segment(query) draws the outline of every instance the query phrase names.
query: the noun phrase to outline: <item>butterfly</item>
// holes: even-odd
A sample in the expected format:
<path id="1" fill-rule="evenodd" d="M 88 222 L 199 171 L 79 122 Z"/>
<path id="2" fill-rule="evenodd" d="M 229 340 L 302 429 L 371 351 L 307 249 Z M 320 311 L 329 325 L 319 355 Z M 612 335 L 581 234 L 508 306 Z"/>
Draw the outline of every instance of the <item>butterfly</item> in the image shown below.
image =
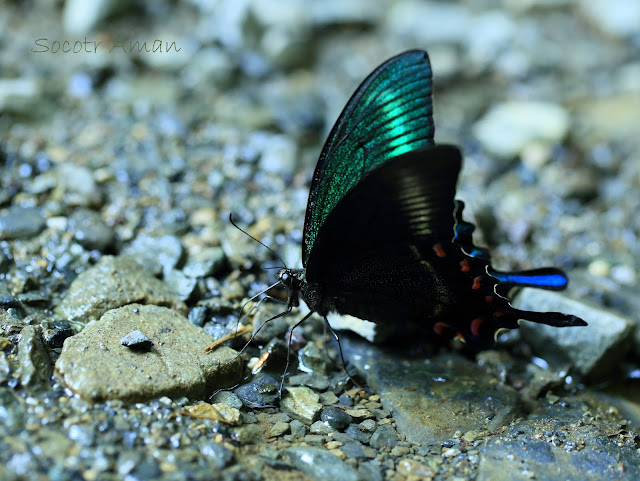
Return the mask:
<path id="1" fill-rule="evenodd" d="M 517 272 L 502 272 L 492 268 L 488 251 L 475 246 L 472 240 L 474 225 L 462 219 L 463 203 L 455 198 L 457 180 L 462 164 L 461 152 L 453 145 L 435 145 L 432 112 L 432 73 L 427 53 L 420 50 L 410 50 L 389 59 L 373 71 L 356 90 L 333 127 L 323 148 L 312 179 L 303 232 L 302 251 L 303 269 L 280 269 L 277 280 L 289 290 L 287 313 L 303 299 L 311 311 L 301 322 L 315 312 L 328 321 L 327 316 L 336 313 L 370 321 L 392 337 L 409 333 L 447 339 L 457 337 L 478 348 L 491 347 L 498 330 L 517 328 L 519 318 L 558 327 L 587 325 L 576 316 L 553 312 L 534 312 L 518 310 L 510 305 L 508 295 L 512 287 L 529 286 L 554 290 L 564 289 L 569 281 L 561 270 L 551 267 Z"/>

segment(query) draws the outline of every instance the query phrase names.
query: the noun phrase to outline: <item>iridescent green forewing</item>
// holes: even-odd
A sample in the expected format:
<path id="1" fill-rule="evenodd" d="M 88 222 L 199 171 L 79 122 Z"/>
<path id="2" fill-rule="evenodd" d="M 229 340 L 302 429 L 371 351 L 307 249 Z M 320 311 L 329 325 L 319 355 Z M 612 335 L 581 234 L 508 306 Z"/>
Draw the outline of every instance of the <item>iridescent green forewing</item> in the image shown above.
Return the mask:
<path id="1" fill-rule="evenodd" d="M 305 220 L 302 258 L 306 267 L 320 228 L 339 201 L 372 169 L 404 153 L 433 145 L 434 127 L 432 117 L 432 73 L 428 57 L 425 51 L 411 50 L 392 58 L 373 71 L 358 88 L 344 109 L 326 141 L 313 176 Z"/>

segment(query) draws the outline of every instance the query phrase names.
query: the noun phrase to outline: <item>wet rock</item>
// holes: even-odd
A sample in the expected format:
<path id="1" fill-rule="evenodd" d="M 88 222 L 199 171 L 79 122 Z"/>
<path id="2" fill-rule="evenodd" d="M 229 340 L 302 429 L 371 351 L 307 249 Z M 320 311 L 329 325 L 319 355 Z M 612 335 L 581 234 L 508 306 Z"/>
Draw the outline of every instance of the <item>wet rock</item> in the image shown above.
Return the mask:
<path id="1" fill-rule="evenodd" d="M 591 379 L 602 378 L 616 366 L 631 346 L 633 331 L 635 325 L 633 321 L 606 309 L 570 299 L 558 293 L 528 288 L 524 288 L 512 302 L 515 307 L 525 310 L 548 311 L 569 313 L 585 319 L 589 326 L 558 328 L 521 321 L 522 337 L 532 344 L 538 355 L 554 366 L 559 367 L 572 366 L 578 375 Z"/>
<path id="2" fill-rule="evenodd" d="M 206 457 L 209 462 L 219 469 L 222 469 L 227 466 L 232 462 L 234 456 L 232 451 L 226 447 L 218 443 L 212 441 L 203 446 L 200 450 L 200 454 Z"/>
<path id="3" fill-rule="evenodd" d="M 284 455 L 291 463 L 295 468 L 301 471 L 312 479 L 318 481 L 324 481 L 329 479 L 339 481 L 358 481 L 359 477 L 356 471 L 337 457 L 326 450 L 320 448 L 303 446 L 290 447 L 286 449 Z"/>
<path id="4" fill-rule="evenodd" d="M 513 425 L 503 434 L 490 438 L 487 443 L 479 447 L 478 480 L 490 481 L 540 479 L 545 480 L 565 479 L 578 480 L 623 479 L 637 479 L 640 474 L 640 464 L 635 447 L 627 446 L 618 446 L 599 429 L 580 420 L 581 412 L 570 412 L 560 418 L 547 414 L 547 418 L 539 421 L 529 420 Z"/>
<path id="5" fill-rule="evenodd" d="M 65 320 L 56 320 L 48 326 L 48 328 L 43 331 L 42 338 L 46 346 L 50 348 L 61 348 L 65 339 L 75 334 L 69 322 Z"/>
<path id="6" fill-rule="evenodd" d="M 323 391 L 327 390 L 330 384 L 330 379 L 326 376 L 317 375 L 314 373 L 310 374 L 302 373 L 289 377 L 289 385 L 296 386 L 300 385 L 312 388 L 313 390 Z"/>
<path id="7" fill-rule="evenodd" d="M 21 339 L 18 345 L 18 360 L 19 364 L 18 371 L 20 378 L 21 386 L 35 390 L 49 388 L 49 382 L 52 372 L 51 362 L 40 338 L 39 330 L 33 326 L 26 326 L 21 333 Z"/>
<path id="8" fill-rule="evenodd" d="M 179 238 L 173 235 L 155 236 L 144 235 L 139 235 L 123 250 L 123 254 L 128 255 L 135 259 L 137 263 L 155 275 L 174 269 L 180 261 L 183 254 L 183 249 L 182 244 Z"/>
<path id="9" fill-rule="evenodd" d="M 114 240 L 114 232 L 103 220 L 101 216 L 97 212 L 87 209 L 77 209 L 72 214 L 70 220 L 70 226 L 76 240 L 84 247 L 89 250 L 96 249 L 102 251 L 112 244 Z"/>
<path id="10" fill-rule="evenodd" d="M 194 399 L 200 398 L 218 388 L 235 381 L 242 362 L 234 350 L 223 346 L 209 353 L 204 353 L 204 349 L 210 344 L 211 338 L 181 315 L 168 308 L 150 305 L 132 304 L 106 312 L 99 321 L 89 325 L 78 334 L 66 340 L 61 354 L 56 364 L 56 369 L 66 385 L 83 398 L 95 402 L 110 399 L 120 399 L 126 401 L 141 401 L 164 396 L 172 398 L 186 397 Z M 151 352 L 137 352 L 121 345 L 121 338 L 135 329 L 143 330 L 153 343 Z"/>
<path id="11" fill-rule="evenodd" d="M 139 330 L 134 330 L 122 337 L 120 341 L 122 345 L 134 351 L 147 352 L 151 350 L 153 343 L 148 337 Z"/>
<path id="12" fill-rule="evenodd" d="M 67 293 L 55 310 L 58 315 L 70 321 L 85 322 L 97 319 L 107 311 L 128 304 L 136 302 L 170 307 L 181 313 L 186 314 L 186 307 L 176 294 L 168 289 L 165 284 L 140 267 L 131 257 L 124 257 L 103 256 L 98 264 L 79 275 L 72 283 Z"/>
<path id="13" fill-rule="evenodd" d="M 381 449 L 387 447 L 393 447 L 398 441 L 398 435 L 395 429 L 389 424 L 385 424 L 379 426 L 373 434 L 370 439 L 369 443 L 373 448 L 377 449 Z"/>
<path id="14" fill-rule="evenodd" d="M 357 369 L 374 391 L 380 395 L 383 407 L 392 413 L 399 434 L 405 436 L 407 441 L 422 444 L 433 444 L 453 437 L 454 432 L 486 429 L 487 417 L 503 408 L 514 415 L 520 414 L 518 393 L 513 389 L 504 385 L 489 371 L 454 353 L 446 353 L 426 359 L 420 357 L 413 359 L 400 352 L 386 351 L 359 339 L 343 337 L 342 342 L 345 357 L 354 361 Z M 370 440 L 371 447 L 378 447 L 396 438 L 387 425 L 380 425 Z M 470 404 L 474 406 L 472 410 L 467 409 Z"/>
<path id="15" fill-rule="evenodd" d="M 355 424 L 351 424 L 345 431 L 345 433 L 357 441 L 364 444 L 368 444 L 373 434 L 369 432 L 365 432 L 360 429 L 359 425 Z"/>
<path id="16" fill-rule="evenodd" d="M 330 433 L 334 430 L 330 425 L 321 421 L 315 421 L 310 427 L 310 433 L 313 434 L 317 434 L 326 435 Z"/>
<path id="17" fill-rule="evenodd" d="M 321 421 L 325 422 L 333 428 L 337 430 L 341 430 L 345 428 L 350 425 L 352 421 L 352 417 L 345 413 L 343 410 L 336 407 L 330 406 L 322 410 L 320 417 Z"/>
<path id="18" fill-rule="evenodd" d="M 310 389 L 305 387 L 287 387 L 286 392 L 280 404 L 282 409 L 290 413 L 294 417 L 307 424 L 312 424 L 318 417 L 323 406 L 319 402 L 319 395 Z"/>
<path id="19" fill-rule="evenodd" d="M 528 146 L 536 142 L 553 145 L 561 141 L 567 133 L 569 125 L 569 115 L 561 106 L 554 104 L 530 101 L 511 101 L 494 106 L 475 125 L 473 129 L 474 135 L 486 150 L 495 155 L 505 158 L 510 158 L 518 155 Z"/>
<path id="20" fill-rule="evenodd" d="M 45 228 L 45 221 L 37 209 L 25 207 L 17 207 L 15 206 L 3 212 L 0 216 L 0 239 L 13 239 L 30 238 L 40 233 Z"/>
<path id="21" fill-rule="evenodd" d="M 40 97 L 42 89 L 38 81 L 33 78 L 5 78 L 0 80 L 0 112 L 9 112 L 27 114 L 33 109 L 34 105 Z"/>
<path id="22" fill-rule="evenodd" d="M 233 391 L 240 399 L 244 405 L 250 408 L 261 407 L 273 405 L 278 396 L 279 383 L 274 377 L 265 374 L 254 378 L 251 382 L 240 386 Z"/>

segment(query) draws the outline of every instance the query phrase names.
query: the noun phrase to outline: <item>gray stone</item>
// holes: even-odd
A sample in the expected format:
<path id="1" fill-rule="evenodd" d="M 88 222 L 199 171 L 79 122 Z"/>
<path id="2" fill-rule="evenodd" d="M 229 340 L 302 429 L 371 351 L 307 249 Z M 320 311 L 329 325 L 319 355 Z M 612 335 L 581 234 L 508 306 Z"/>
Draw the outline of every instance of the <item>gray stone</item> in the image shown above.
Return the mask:
<path id="1" fill-rule="evenodd" d="M 254 378 L 251 382 L 242 385 L 235 389 L 235 393 L 241 400 L 244 405 L 250 408 L 262 407 L 272 405 L 278 396 L 279 383 L 274 377 L 265 374 Z"/>
<path id="2" fill-rule="evenodd" d="M 179 298 L 183 301 L 186 301 L 190 298 L 196 287 L 198 282 L 196 278 L 186 276 L 181 270 L 173 269 L 169 271 L 165 271 L 163 281 L 171 290 L 177 293 Z M 203 322 L 200 327 L 204 324 L 204 319 Z M 191 321 L 191 314 L 190 316 L 189 315 Z"/>
<path id="3" fill-rule="evenodd" d="M 280 405 L 282 409 L 288 412 L 294 417 L 305 423 L 310 425 L 318 418 L 323 407 L 319 402 L 319 394 L 306 387 L 287 387 L 286 392 L 281 401 Z"/>
<path id="4" fill-rule="evenodd" d="M 41 341 L 40 336 L 39 329 L 33 326 L 27 326 L 22 329 L 21 335 L 21 339 L 18 345 L 18 360 L 19 364 L 18 371 L 20 378 L 21 385 L 35 390 L 48 388 L 52 370 L 51 362 L 47 353 Z"/>
<path id="5" fill-rule="evenodd" d="M 0 217 L 0 239 L 12 239 L 29 238 L 34 236 L 41 232 L 45 226 L 45 221 L 37 209 L 33 208 L 26 208 L 14 206 L 3 213 Z"/>
<path id="6" fill-rule="evenodd" d="M 114 231 L 103 220 L 99 213 L 88 209 L 81 208 L 74 211 L 70 219 L 70 226 L 74 234 L 75 239 L 84 247 L 90 250 L 95 249 L 102 251 L 113 243 L 114 239 Z"/>
<path id="7" fill-rule="evenodd" d="M 255 322 L 253 332 L 255 342 L 269 342 L 272 338 L 281 337 L 287 332 L 289 325 L 285 319 L 281 318 L 277 318 L 267 322 Z"/>
<path id="8" fill-rule="evenodd" d="M 185 396 L 191 399 L 199 399 L 216 389 L 236 381 L 242 362 L 235 351 L 224 346 L 206 354 L 203 350 L 211 343 L 211 338 L 173 310 L 164 307 L 136 304 L 132 304 L 106 312 L 98 322 L 91 323 L 80 333 L 66 340 L 61 354 L 56 364 L 56 370 L 66 385 L 84 399 L 95 402 L 111 399 L 120 399 L 126 401 L 142 401 L 163 396 L 178 398 Z M 154 343 L 151 352 L 135 352 L 121 345 L 121 337 L 136 329 L 143 330 Z"/>
<path id="9" fill-rule="evenodd" d="M 478 140 L 486 150 L 495 155 L 504 158 L 508 158 L 516 156 L 533 143 L 552 145 L 562 141 L 568 131 L 570 118 L 565 109 L 558 105 L 549 103 L 530 101 L 511 101 L 494 106 L 474 125 L 473 132 Z"/>
<path id="10" fill-rule="evenodd" d="M 213 396 L 212 401 L 214 403 L 221 404 L 225 404 L 236 409 L 240 409 L 243 405 L 242 401 L 236 394 L 231 391 L 224 390 L 220 391 Z"/>
<path id="11" fill-rule="evenodd" d="M 345 463 L 336 456 L 328 451 L 324 449 L 313 447 L 297 446 L 288 448 L 283 452 L 287 459 L 291 462 L 293 466 L 301 471 L 312 479 L 318 481 L 332 480 L 339 481 L 359 481 L 358 473 L 350 466 Z"/>
<path id="12" fill-rule="evenodd" d="M 81 274 L 74 280 L 65 296 L 55 310 L 58 315 L 70 321 L 81 322 L 86 322 L 97 319 L 107 311 L 127 304 L 136 303 L 152 304 L 171 307 L 180 313 L 186 314 L 187 310 L 185 305 L 174 292 L 170 291 L 165 284 L 140 267 L 131 257 L 123 257 L 103 256 L 97 264 Z"/>
<path id="13" fill-rule="evenodd" d="M 301 422 L 295 419 L 290 422 L 290 426 L 291 434 L 294 439 L 299 439 L 303 438 L 306 434 L 307 430 L 306 426 Z"/>
<path id="14" fill-rule="evenodd" d="M 326 354 L 321 353 L 319 347 L 314 343 L 308 343 L 298 353 L 299 365 L 299 369 L 306 372 L 324 375 L 327 371 L 327 363 Z"/>
<path id="15" fill-rule="evenodd" d="M 219 247 L 212 247 L 206 248 L 190 256 L 183 269 L 184 274 L 190 277 L 206 277 L 216 274 L 224 266 L 226 259 L 223 249 Z"/>
<path id="16" fill-rule="evenodd" d="M 617 366 L 631 346 L 635 323 L 631 320 L 599 306 L 594 306 L 570 299 L 558 293 L 525 287 L 511 303 L 516 307 L 523 310 L 548 311 L 569 313 L 584 319 L 589 325 L 585 327 L 574 327 L 560 328 L 521 321 L 522 336 L 533 346 L 538 355 L 557 367 L 570 366 L 581 376 L 592 379 L 601 379 Z"/>
<path id="17" fill-rule="evenodd" d="M 340 430 L 345 428 L 350 425 L 352 421 L 352 417 L 344 412 L 344 410 L 332 406 L 330 406 L 323 409 L 321 413 L 320 419 L 325 422 L 331 426 L 335 429 Z"/>
<path id="18" fill-rule="evenodd" d="M 121 345 L 129 348 L 132 350 L 142 352 L 146 352 L 150 351 L 153 345 L 152 340 L 139 330 L 135 330 L 128 333 L 121 338 Z"/>
<path id="19" fill-rule="evenodd" d="M 358 424 L 352 424 L 345 429 L 345 433 L 357 441 L 364 444 L 368 444 L 372 436 L 372 433 L 361 430 Z"/>
<path id="20" fill-rule="evenodd" d="M 334 428 L 333 428 L 328 424 L 322 421 L 315 421 L 310 427 L 310 433 L 313 434 L 319 434 L 326 435 L 334 431 Z"/>
<path id="21" fill-rule="evenodd" d="M 0 386 L 8 381 L 10 376 L 11 370 L 4 352 L 0 350 Z"/>
<path id="22" fill-rule="evenodd" d="M 376 449 L 381 449 L 387 447 L 393 447 L 398 441 L 398 435 L 395 429 L 389 424 L 385 424 L 379 426 L 373 434 L 369 442 L 372 447 Z"/>
<path id="23" fill-rule="evenodd" d="M 179 238 L 173 235 L 155 236 L 142 234 L 137 236 L 123 251 L 123 254 L 131 256 L 144 268 L 155 275 L 174 269 L 181 260 L 183 253 L 183 248 Z"/>
<path id="24" fill-rule="evenodd" d="M 359 442 L 350 442 L 345 444 L 339 448 L 346 456 L 349 459 L 371 459 L 375 458 L 378 453 L 376 450 L 364 445 Z"/>

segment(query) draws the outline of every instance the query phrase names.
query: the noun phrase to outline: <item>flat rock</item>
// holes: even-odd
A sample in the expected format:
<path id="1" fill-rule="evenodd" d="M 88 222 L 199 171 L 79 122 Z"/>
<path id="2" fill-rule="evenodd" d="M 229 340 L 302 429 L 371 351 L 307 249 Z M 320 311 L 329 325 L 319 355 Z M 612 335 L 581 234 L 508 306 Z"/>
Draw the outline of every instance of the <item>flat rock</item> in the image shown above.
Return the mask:
<path id="1" fill-rule="evenodd" d="M 380 395 L 383 406 L 393 414 L 398 434 L 406 436 L 406 441 L 422 444 L 436 444 L 453 437 L 456 431 L 483 430 L 499 429 L 521 414 L 518 393 L 510 387 L 504 385 L 486 369 L 454 353 L 447 353 L 426 359 L 422 357 L 411 358 L 406 356 L 406 352 L 387 350 L 353 337 L 342 336 L 341 341 L 345 357 L 353 361 L 356 367 L 371 388 Z M 500 419 L 499 425 L 489 426 L 488 418 Z"/>
<path id="2" fill-rule="evenodd" d="M 66 385 L 84 399 L 95 402 L 113 399 L 135 402 L 166 396 L 172 398 L 186 396 L 191 399 L 200 399 L 214 390 L 237 381 L 241 360 L 233 349 L 223 346 L 209 353 L 204 353 L 204 349 L 211 343 L 211 338 L 201 329 L 194 326 L 184 317 L 172 310 L 165 307 L 135 304 L 107 311 L 98 321 L 90 324 L 78 334 L 66 340 L 60 356 L 56 364 L 56 370 Z M 153 342 L 150 352 L 136 352 L 121 344 L 121 338 L 138 329 Z"/>
<path id="3" fill-rule="evenodd" d="M 132 303 L 151 304 L 169 307 L 186 316 L 187 308 L 177 294 L 169 289 L 165 284 L 143 269 L 131 257 L 123 256 L 118 257 L 110 256 L 103 256 L 95 266 L 80 274 L 72 283 L 66 295 L 55 309 L 56 313 L 70 321 L 81 322 L 86 322 L 100 318 L 106 311 Z"/>
<path id="4" fill-rule="evenodd" d="M 594 306 L 568 298 L 559 293 L 529 288 L 524 288 L 511 303 L 519 309 L 528 310 L 561 312 L 579 316 L 587 322 L 589 326 L 558 328 L 521 320 L 522 335 L 534 348 L 537 354 L 555 366 L 560 367 L 572 366 L 577 373 L 585 378 L 596 379 L 606 376 L 623 358 L 631 346 L 635 323 L 630 319 L 599 306 Z"/>
<path id="5" fill-rule="evenodd" d="M 183 249 L 181 241 L 178 237 L 173 235 L 153 236 L 142 234 L 136 237 L 129 245 L 124 248 L 123 253 L 135 258 L 136 262 L 150 272 L 156 275 L 174 269 L 179 262 L 183 254 Z"/>

